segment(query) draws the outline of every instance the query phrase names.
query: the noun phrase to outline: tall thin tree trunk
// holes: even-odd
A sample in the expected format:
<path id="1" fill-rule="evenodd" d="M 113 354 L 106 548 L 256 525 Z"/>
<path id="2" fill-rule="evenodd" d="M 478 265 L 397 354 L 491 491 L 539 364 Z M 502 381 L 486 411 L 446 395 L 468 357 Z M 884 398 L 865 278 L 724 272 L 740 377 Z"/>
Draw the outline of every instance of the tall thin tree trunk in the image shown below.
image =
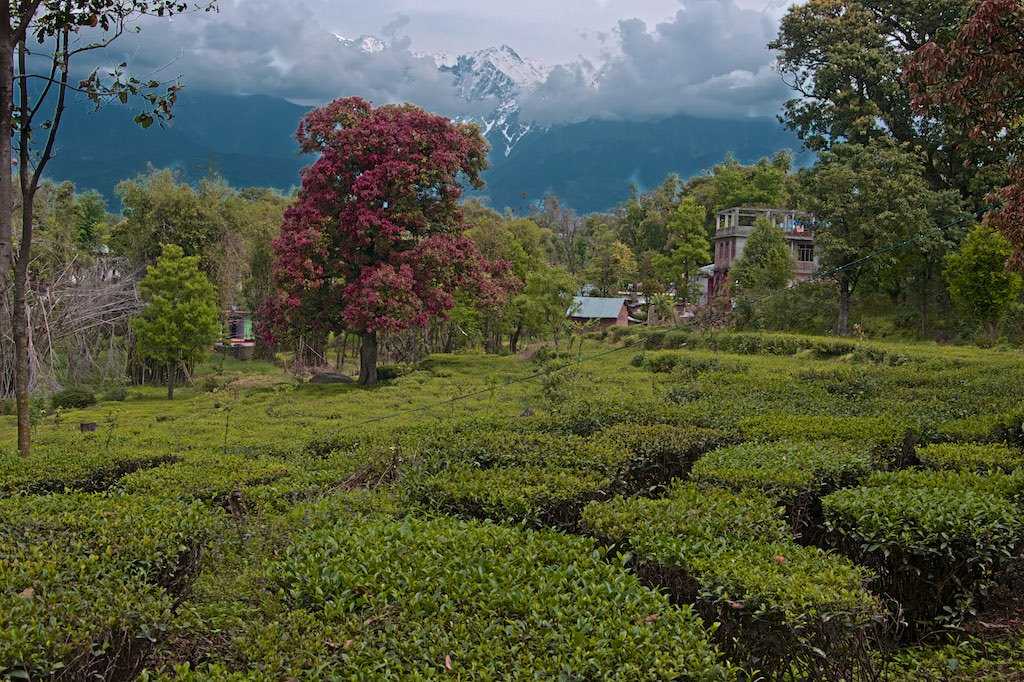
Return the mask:
<path id="1" fill-rule="evenodd" d="M 20 455 L 26 457 L 30 454 L 31 446 L 30 394 L 29 389 L 30 379 L 27 289 L 27 273 L 19 272 L 23 269 L 27 269 L 27 265 L 19 262 L 15 269 L 14 305 L 13 316 L 13 332 L 15 344 L 15 389 L 17 412 L 18 447 Z"/>
<path id="2" fill-rule="evenodd" d="M 849 317 L 852 294 L 851 286 L 849 281 L 845 276 L 841 275 L 839 281 L 839 311 L 836 329 L 836 333 L 841 336 L 847 336 L 849 333 Z"/>
<path id="3" fill-rule="evenodd" d="M 510 353 L 514 355 L 518 350 L 518 346 L 523 327 L 522 321 L 519 321 L 514 331 L 511 335 L 509 341 Z"/>
<path id="4" fill-rule="evenodd" d="M 177 367 L 175 363 L 168 363 L 167 368 L 167 398 L 169 401 L 173 401 Z"/>
<path id="5" fill-rule="evenodd" d="M 12 137 L 13 133 L 14 45 L 11 27 L 10 3 L 4 1 L 0 6 L 0 168 L 4 172 L 0 172 L 0 293 L 7 290 L 9 273 L 13 262 L 13 221 L 14 193 Z"/>
<path id="6" fill-rule="evenodd" d="M 378 350 L 378 340 L 375 332 L 365 332 L 361 334 L 360 363 L 359 383 L 364 386 L 375 386 L 378 382 L 377 366 Z"/>

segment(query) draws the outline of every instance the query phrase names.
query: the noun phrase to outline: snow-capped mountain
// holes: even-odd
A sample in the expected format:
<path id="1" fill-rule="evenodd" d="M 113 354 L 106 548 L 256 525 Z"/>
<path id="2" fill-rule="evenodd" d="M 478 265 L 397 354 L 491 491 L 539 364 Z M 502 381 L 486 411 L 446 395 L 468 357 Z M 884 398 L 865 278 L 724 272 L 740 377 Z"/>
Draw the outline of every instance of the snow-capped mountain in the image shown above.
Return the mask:
<path id="1" fill-rule="evenodd" d="M 383 51 L 389 46 L 386 42 L 372 35 L 363 35 L 357 38 L 351 39 L 336 33 L 334 35 L 343 46 L 348 48 L 357 49 L 368 54 L 375 54 Z"/>
<path id="2" fill-rule="evenodd" d="M 533 124 L 520 118 L 519 98 L 533 91 L 547 79 L 551 69 L 541 64 L 523 59 L 515 50 L 505 45 L 457 57 L 453 66 L 442 66 L 441 70 L 454 75 L 454 84 L 462 98 L 469 102 L 494 101 L 495 107 L 491 113 L 477 118 L 484 134 L 496 150 L 502 150 L 505 156 L 510 155 L 515 145 L 533 129 Z"/>
<path id="3" fill-rule="evenodd" d="M 495 150 L 509 156 L 518 142 L 535 129 L 535 124 L 520 119 L 520 99 L 544 83 L 551 71 L 550 67 L 523 58 L 511 47 L 504 45 L 453 57 L 445 53 L 424 54 L 414 52 L 414 56 L 432 59 L 439 70 L 453 76 L 453 86 L 467 103 L 493 103 L 493 110 L 485 115 L 463 115 L 463 119 L 477 122 Z M 373 36 L 365 35 L 352 39 L 335 34 L 344 47 L 372 54 L 383 51 L 389 47 L 388 42 Z"/>

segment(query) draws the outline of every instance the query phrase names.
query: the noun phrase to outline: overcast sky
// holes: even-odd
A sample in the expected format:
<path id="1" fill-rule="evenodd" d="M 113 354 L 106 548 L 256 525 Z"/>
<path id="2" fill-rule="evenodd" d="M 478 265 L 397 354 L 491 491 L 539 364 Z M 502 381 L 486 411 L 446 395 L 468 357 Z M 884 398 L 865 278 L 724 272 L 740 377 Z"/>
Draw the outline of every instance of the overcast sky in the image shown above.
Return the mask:
<path id="1" fill-rule="evenodd" d="M 373 0 L 222 0 L 219 14 L 187 16 L 145 27 L 141 35 L 124 40 L 113 58 L 128 60 L 138 74 L 166 79 L 178 75 L 193 87 L 281 96 L 303 103 L 323 102 L 339 96 L 360 95 L 378 102 L 410 101 L 446 113 L 460 109 L 447 77 L 416 53 L 439 52 L 458 54 L 507 43 L 526 58 L 561 66 L 523 106 L 530 116 L 551 122 L 592 118 L 652 118 L 679 113 L 734 117 L 772 115 L 787 94 L 772 66 L 772 57 L 765 44 L 773 38 L 787 0 Z M 391 39 L 393 47 L 373 56 L 340 46 L 333 33 L 354 37 L 367 33 Z M 584 74 L 583 63 L 600 75 Z"/>

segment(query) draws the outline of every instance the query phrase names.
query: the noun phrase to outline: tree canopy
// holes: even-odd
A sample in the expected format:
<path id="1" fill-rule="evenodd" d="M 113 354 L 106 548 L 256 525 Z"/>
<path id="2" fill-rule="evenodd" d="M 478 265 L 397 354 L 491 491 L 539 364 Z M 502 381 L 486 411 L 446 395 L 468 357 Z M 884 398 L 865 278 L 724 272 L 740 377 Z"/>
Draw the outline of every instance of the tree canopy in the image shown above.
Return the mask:
<path id="1" fill-rule="evenodd" d="M 164 366 L 167 373 L 168 399 L 172 399 L 177 370 L 183 364 L 190 364 L 203 357 L 220 334 L 219 313 L 215 289 L 199 268 L 199 257 L 186 255 L 178 245 L 163 245 L 161 255 L 140 283 L 140 292 L 146 307 L 133 323 L 139 351 L 142 356 Z"/>
<path id="2" fill-rule="evenodd" d="M 487 147 L 476 125 L 455 123 L 410 105 L 373 107 L 359 97 L 338 100 L 312 111 L 301 121 L 297 135 L 302 151 L 320 156 L 304 173 L 297 203 L 286 211 L 280 237 L 275 242 L 275 276 L 280 292 L 265 311 L 279 329 L 298 328 L 321 334 L 346 330 L 359 334 L 363 340 L 360 382 L 366 385 L 376 384 L 376 333 L 400 331 L 444 315 L 455 305 L 454 290 L 472 289 L 482 298 L 502 298 L 506 288 L 496 283 L 508 275 L 508 262 L 486 262 L 464 230 L 460 176 L 474 187 L 482 187 L 480 174 L 486 165 Z"/>

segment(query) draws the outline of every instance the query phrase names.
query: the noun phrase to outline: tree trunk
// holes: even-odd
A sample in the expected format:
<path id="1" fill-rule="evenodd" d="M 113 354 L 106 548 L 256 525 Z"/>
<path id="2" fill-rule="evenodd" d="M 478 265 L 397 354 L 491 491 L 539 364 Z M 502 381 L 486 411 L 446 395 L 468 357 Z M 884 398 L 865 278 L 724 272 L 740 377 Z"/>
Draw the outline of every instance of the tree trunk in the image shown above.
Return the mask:
<path id="1" fill-rule="evenodd" d="M 167 398 L 169 401 L 173 401 L 177 366 L 173 363 L 168 363 L 167 370 Z"/>
<path id="2" fill-rule="evenodd" d="M 14 305 L 12 329 L 15 343 L 15 388 L 17 415 L 18 449 L 21 456 L 29 456 L 31 449 L 30 395 L 29 388 L 30 381 L 28 312 L 27 301 L 27 271 L 27 265 L 19 264 L 15 269 Z"/>
<path id="3" fill-rule="evenodd" d="M 522 322 L 519 322 L 510 337 L 509 344 L 510 350 L 510 354 L 516 354 L 518 350 L 518 346 L 523 326 Z"/>
<path id="4" fill-rule="evenodd" d="M 852 294 L 852 289 L 849 281 L 845 276 L 841 276 L 839 280 L 839 311 L 836 329 L 836 333 L 841 336 L 847 336 L 849 333 L 849 316 Z"/>
<path id="5" fill-rule="evenodd" d="M 377 367 L 378 349 L 378 340 L 375 332 L 365 332 L 361 334 L 360 363 L 359 384 L 364 386 L 371 387 L 377 385 L 378 381 Z"/>
<path id="6" fill-rule="evenodd" d="M 13 90 L 14 46 L 10 23 L 10 3 L 0 3 L 0 169 L 4 169 L 0 176 L 0 292 L 6 291 L 8 284 L 8 277 L 13 261 L 13 219 L 14 193 L 12 137 L 13 133 Z"/>

